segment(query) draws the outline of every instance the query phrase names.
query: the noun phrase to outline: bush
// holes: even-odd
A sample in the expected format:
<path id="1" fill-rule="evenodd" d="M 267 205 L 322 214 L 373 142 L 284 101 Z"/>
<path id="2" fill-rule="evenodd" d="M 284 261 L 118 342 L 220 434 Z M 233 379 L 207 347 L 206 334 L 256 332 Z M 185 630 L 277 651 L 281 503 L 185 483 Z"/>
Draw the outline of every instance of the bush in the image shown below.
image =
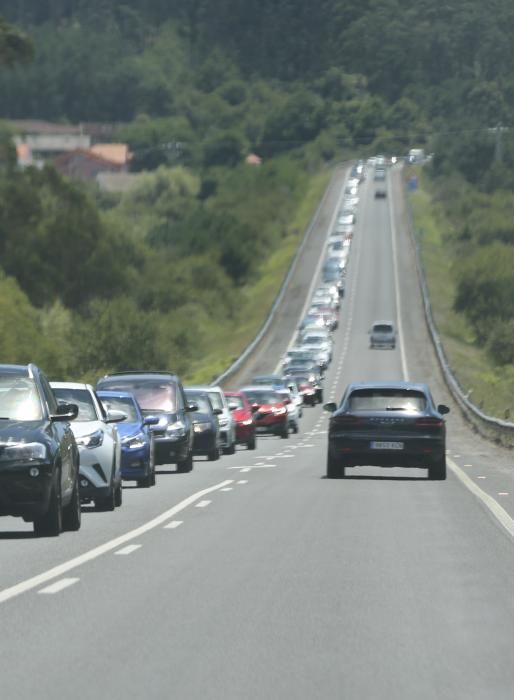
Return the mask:
<path id="1" fill-rule="evenodd" d="M 487 347 L 490 355 L 496 364 L 506 365 L 514 362 L 514 318 L 506 322 L 498 324 L 490 336 Z"/>

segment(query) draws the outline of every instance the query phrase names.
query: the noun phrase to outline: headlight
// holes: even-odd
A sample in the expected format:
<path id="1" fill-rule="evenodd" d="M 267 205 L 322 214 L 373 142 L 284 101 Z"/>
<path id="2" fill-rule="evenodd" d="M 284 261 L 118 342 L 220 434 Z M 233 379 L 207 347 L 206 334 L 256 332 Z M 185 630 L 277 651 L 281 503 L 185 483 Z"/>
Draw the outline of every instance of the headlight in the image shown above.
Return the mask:
<path id="1" fill-rule="evenodd" d="M 181 421 L 176 422 L 168 425 L 166 432 L 168 437 L 172 439 L 178 439 L 186 435 L 186 428 L 185 424 Z"/>
<path id="2" fill-rule="evenodd" d="M 89 448 L 95 448 L 101 446 L 104 438 L 104 434 L 102 430 L 98 430 L 93 433 L 79 437 L 76 437 L 76 442 L 78 446 Z"/>
<path id="3" fill-rule="evenodd" d="M 253 421 L 252 419 L 248 419 L 248 420 L 243 421 L 242 420 L 241 425 L 246 426 L 252 425 Z"/>
<path id="4" fill-rule="evenodd" d="M 194 423 L 194 432 L 197 433 L 201 433 L 210 430 L 211 426 L 211 424 L 207 422 L 202 422 L 198 423 Z"/>
<path id="5" fill-rule="evenodd" d="M 146 444 L 146 439 L 144 433 L 139 433 L 132 436 L 124 437 L 121 441 L 122 446 L 129 449 L 138 449 L 143 448 Z"/>
<path id="6" fill-rule="evenodd" d="M 8 443 L 0 444 L 0 461 L 22 461 L 45 460 L 47 456 L 47 450 L 46 445 L 39 443 L 10 442 Z"/>
<path id="7" fill-rule="evenodd" d="M 218 422 L 220 426 L 224 427 L 228 425 L 229 421 L 230 420 L 226 417 L 221 416 L 218 418 Z"/>

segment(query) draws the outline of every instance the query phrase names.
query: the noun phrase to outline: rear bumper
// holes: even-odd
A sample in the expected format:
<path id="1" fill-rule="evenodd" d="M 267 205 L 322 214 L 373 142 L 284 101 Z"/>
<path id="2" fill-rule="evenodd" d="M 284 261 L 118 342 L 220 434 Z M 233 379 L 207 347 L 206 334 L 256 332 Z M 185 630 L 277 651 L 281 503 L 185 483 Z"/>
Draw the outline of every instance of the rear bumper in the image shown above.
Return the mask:
<path id="1" fill-rule="evenodd" d="M 196 455 L 206 455 L 217 448 L 217 435 L 213 432 L 205 432 L 203 433 L 194 433 L 193 452 Z"/>
<path id="2" fill-rule="evenodd" d="M 188 458 L 189 452 L 189 440 L 188 436 L 185 436 L 177 440 L 172 440 L 160 437 L 155 438 L 155 461 L 156 465 L 169 464 L 176 464 L 184 461 Z"/>
<path id="3" fill-rule="evenodd" d="M 245 444 L 255 436 L 255 426 L 253 423 L 249 425 L 236 424 L 236 442 L 240 444 Z"/>
<path id="4" fill-rule="evenodd" d="M 370 438 L 348 438 L 329 440 L 329 456 L 335 461 L 348 466 L 410 467 L 415 468 L 426 468 L 445 456 L 445 441 L 437 438 L 410 438 L 403 436 L 386 437 L 378 436 Z M 374 441 L 398 442 L 403 444 L 403 449 L 372 449 L 370 443 Z"/>

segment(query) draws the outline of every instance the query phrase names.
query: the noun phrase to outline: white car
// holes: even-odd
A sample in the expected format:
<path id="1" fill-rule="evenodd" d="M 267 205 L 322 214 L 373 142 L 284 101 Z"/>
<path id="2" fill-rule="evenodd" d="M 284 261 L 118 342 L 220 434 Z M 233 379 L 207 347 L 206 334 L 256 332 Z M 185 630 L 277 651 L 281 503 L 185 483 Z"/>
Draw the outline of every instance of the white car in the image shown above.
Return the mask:
<path id="1" fill-rule="evenodd" d="M 195 385 L 193 386 L 188 386 L 188 390 L 195 391 L 200 391 L 208 395 L 212 405 L 213 409 L 222 411 L 218 416 L 218 420 L 220 431 L 221 446 L 224 454 L 231 455 L 235 453 L 236 447 L 236 425 L 225 394 L 220 386 L 204 385 Z"/>
<path id="2" fill-rule="evenodd" d="M 281 400 L 287 400 L 286 406 L 288 418 L 289 429 L 295 434 L 299 433 L 301 412 L 302 410 L 298 402 L 300 400 L 302 405 L 304 400 L 300 398 L 295 386 L 293 392 L 293 388 L 281 389 L 276 390 L 276 393 L 280 396 Z M 298 400 L 294 397 L 298 395 Z"/>
<path id="3" fill-rule="evenodd" d="M 113 510 L 122 503 L 121 442 L 115 424 L 127 418 L 126 414 L 119 411 L 106 412 L 90 384 L 70 382 L 50 382 L 58 401 L 76 404 L 79 410 L 77 418 L 70 424 L 79 450 L 80 461 L 79 474 L 80 498 L 84 503 L 93 501 L 98 510 Z"/>

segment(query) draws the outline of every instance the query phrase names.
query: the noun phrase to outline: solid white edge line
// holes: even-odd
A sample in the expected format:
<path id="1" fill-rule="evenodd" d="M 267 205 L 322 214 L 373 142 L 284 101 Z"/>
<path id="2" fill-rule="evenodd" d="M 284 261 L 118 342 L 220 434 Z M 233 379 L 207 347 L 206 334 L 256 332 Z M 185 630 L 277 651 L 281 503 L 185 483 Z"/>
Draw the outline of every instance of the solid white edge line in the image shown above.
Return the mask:
<path id="1" fill-rule="evenodd" d="M 454 461 L 447 456 L 447 464 L 451 471 L 459 480 L 475 497 L 479 499 L 496 519 L 509 534 L 514 538 L 514 521 L 504 508 L 492 497 L 481 489 Z M 389 195 L 390 207 L 391 227 L 393 243 L 393 255 L 395 274 L 396 292 L 398 296 L 397 303 L 397 319 L 400 342 L 403 376 L 407 382 L 409 377 L 403 339 L 403 334 L 401 318 L 401 307 L 399 303 L 398 267 L 396 243 L 396 229 L 394 223 L 394 215 L 393 198 Z M 479 479 L 484 477 L 478 476 Z"/>
<path id="2" fill-rule="evenodd" d="M 480 500 L 509 534 L 514 538 L 514 521 L 504 508 L 493 498 L 482 490 L 453 460 L 447 459 L 448 466 L 454 474 L 472 494 Z"/>
<path id="3" fill-rule="evenodd" d="M 25 592 L 29 591 L 70 571 L 109 552 L 157 527 L 191 505 L 204 496 L 220 489 L 233 483 L 233 480 L 226 480 L 214 486 L 199 491 L 185 499 L 178 504 L 145 524 L 87 552 L 31 578 L 0 591 L 0 603 L 5 602 Z"/>
<path id="4" fill-rule="evenodd" d="M 38 594 L 47 594 L 51 595 L 56 594 L 73 585 L 79 581 L 79 578 L 66 578 L 62 579 L 47 587 L 38 591 Z"/>
<path id="5" fill-rule="evenodd" d="M 404 340 L 403 332 L 402 313 L 402 308 L 400 296 L 400 291 L 398 267 L 397 252 L 397 238 L 395 220 L 394 199 L 391 195 L 391 176 L 388 172 L 388 187 L 389 213 L 391 233 L 395 289 L 396 309 L 400 353 L 403 376 L 405 381 L 409 381 L 409 374 L 407 364 Z"/>

